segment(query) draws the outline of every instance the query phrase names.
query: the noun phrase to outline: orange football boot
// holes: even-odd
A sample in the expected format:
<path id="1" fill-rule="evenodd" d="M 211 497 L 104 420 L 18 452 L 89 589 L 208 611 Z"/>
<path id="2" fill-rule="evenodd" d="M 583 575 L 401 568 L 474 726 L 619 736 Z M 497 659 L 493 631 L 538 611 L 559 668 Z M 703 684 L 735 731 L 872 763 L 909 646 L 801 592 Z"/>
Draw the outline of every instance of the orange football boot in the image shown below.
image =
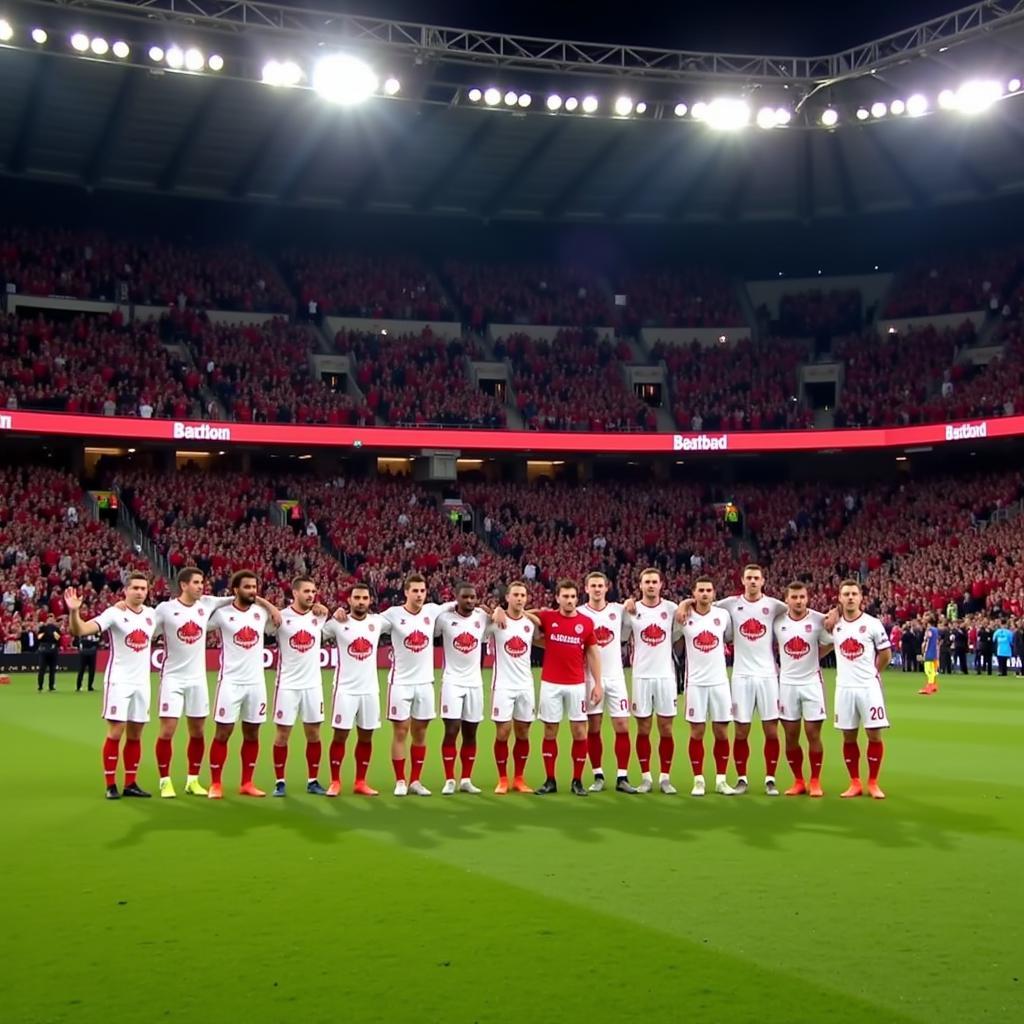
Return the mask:
<path id="1" fill-rule="evenodd" d="M 868 781 L 868 792 L 872 799 L 881 800 L 886 799 L 886 794 L 881 789 L 877 781 Z"/>
<path id="2" fill-rule="evenodd" d="M 255 786 L 251 781 L 243 784 L 240 788 L 239 793 L 243 796 L 255 797 L 257 798 L 266 796 L 266 793 Z"/>
<path id="3" fill-rule="evenodd" d="M 372 788 L 363 780 L 357 780 L 354 784 L 352 793 L 365 796 L 375 796 L 379 795 L 378 791 Z"/>
<path id="4" fill-rule="evenodd" d="M 797 796 L 805 794 L 807 790 L 806 784 L 802 778 L 795 780 L 793 786 L 786 790 L 784 794 L 786 796 Z"/>
<path id="5" fill-rule="evenodd" d="M 863 788 L 860 779 L 853 779 L 848 789 L 840 794 L 841 798 L 855 798 L 863 795 Z"/>
<path id="6" fill-rule="evenodd" d="M 222 784 L 218 782 L 211 782 L 207 796 L 210 799 L 223 799 L 223 793 Z"/>
<path id="7" fill-rule="evenodd" d="M 498 795 L 506 795 L 509 791 L 509 783 L 507 777 L 503 777 L 499 779 L 494 791 Z"/>
<path id="8" fill-rule="evenodd" d="M 535 791 L 533 788 L 526 784 L 525 780 L 521 777 L 515 777 L 513 780 L 512 787 L 515 792 L 531 794 Z"/>
<path id="9" fill-rule="evenodd" d="M 341 792 L 341 784 L 340 780 L 332 780 L 329 785 L 326 794 L 329 797 L 337 797 Z"/>
<path id="10" fill-rule="evenodd" d="M 821 784 L 820 779 L 813 778 L 810 780 L 808 792 L 811 798 L 820 798 L 824 796 L 823 790 Z"/>

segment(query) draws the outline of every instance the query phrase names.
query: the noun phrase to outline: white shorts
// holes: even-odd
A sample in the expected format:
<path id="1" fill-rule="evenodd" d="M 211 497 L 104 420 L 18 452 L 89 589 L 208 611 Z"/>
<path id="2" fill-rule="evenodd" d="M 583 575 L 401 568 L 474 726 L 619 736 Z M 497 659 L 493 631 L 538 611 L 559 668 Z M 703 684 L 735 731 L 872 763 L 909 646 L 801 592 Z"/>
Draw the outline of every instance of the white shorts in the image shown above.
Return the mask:
<path id="1" fill-rule="evenodd" d="M 354 726 L 366 730 L 378 730 L 381 725 L 381 712 L 379 692 L 368 694 L 350 693 L 342 689 L 338 689 L 334 692 L 331 723 L 334 729 L 351 730 Z"/>
<path id="2" fill-rule="evenodd" d="M 825 695 L 823 685 L 820 679 L 799 684 L 780 683 L 780 717 L 786 721 L 795 721 L 820 722 L 827 718 Z"/>
<path id="3" fill-rule="evenodd" d="M 421 684 L 397 686 L 389 685 L 388 692 L 388 718 L 392 721 L 404 721 L 410 719 L 426 721 L 436 718 L 434 687 L 432 683 Z"/>
<path id="4" fill-rule="evenodd" d="M 886 712 L 884 692 L 880 681 L 876 680 L 866 687 L 836 687 L 834 723 L 836 728 L 842 730 L 853 730 L 862 726 L 867 729 L 890 728 Z"/>
<path id="5" fill-rule="evenodd" d="M 633 677 L 633 690 L 632 711 L 636 718 L 649 718 L 653 714 L 663 717 L 675 717 L 677 713 L 678 694 L 676 680 L 670 677 Z"/>
<path id="6" fill-rule="evenodd" d="M 109 682 L 105 684 L 102 717 L 108 721 L 123 722 L 144 723 L 149 722 L 150 688 L 148 684 L 143 687 Z"/>
<path id="7" fill-rule="evenodd" d="M 441 718 L 451 720 L 458 720 L 470 723 L 478 723 L 484 720 L 484 700 L 482 687 L 473 687 L 457 686 L 449 682 L 442 682 L 441 695 Z"/>
<path id="8" fill-rule="evenodd" d="M 603 697 L 601 702 L 595 705 L 590 702 L 588 697 L 588 715 L 607 713 L 612 718 L 625 718 L 629 716 L 630 708 L 625 678 L 618 679 L 602 680 Z M 593 684 L 588 681 L 587 686 L 588 696 Z"/>
<path id="9" fill-rule="evenodd" d="M 236 684 L 222 681 L 218 684 L 214 704 L 214 721 L 220 724 L 234 724 L 240 721 L 250 724 L 263 724 L 267 717 L 267 694 L 265 684 Z"/>
<path id="10" fill-rule="evenodd" d="M 275 691 L 273 719 L 275 724 L 290 727 L 299 719 L 305 724 L 318 724 L 324 722 L 324 705 L 322 689 L 312 687 L 299 690 L 285 689 L 277 687 Z"/>
<path id="11" fill-rule="evenodd" d="M 588 717 L 587 708 L 588 704 L 586 684 L 559 684 L 542 681 L 540 691 L 539 718 L 546 723 L 553 724 L 560 723 L 564 716 L 571 722 L 586 722 Z"/>
<path id="12" fill-rule="evenodd" d="M 492 692 L 492 720 L 496 722 L 507 722 L 513 720 L 521 722 L 533 722 L 536 718 L 536 702 L 533 690 L 514 690 L 495 688 Z"/>
<path id="13" fill-rule="evenodd" d="M 194 683 L 178 682 L 162 679 L 159 686 L 158 697 L 158 709 L 159 717 L 180 719 L 182 716 L 198 718 L 205 718 L 210 714 L 210 707 L 208 686 L 205 680 Z"/>
<path id="14" fill-rule="evenodd" d="M 755 707 L 762 721 L 773 721 L 779 718 L 779 683 L 776 677 L 759 677 L 733 674 L 731 682 L 732 704 L 732 716 L 734 721 L 746 724 L 752 722 Z"/>
<path id="15" fill-rule="evenodd" d="M 693 723 L 704 723 L 710 718 L 712 722 L 720 723 L 732 721 L 732 701 L 729 685 L 723 682 L 712 686 L 688 686 L 685 693 L 686 707 L 686 721 Z"/>

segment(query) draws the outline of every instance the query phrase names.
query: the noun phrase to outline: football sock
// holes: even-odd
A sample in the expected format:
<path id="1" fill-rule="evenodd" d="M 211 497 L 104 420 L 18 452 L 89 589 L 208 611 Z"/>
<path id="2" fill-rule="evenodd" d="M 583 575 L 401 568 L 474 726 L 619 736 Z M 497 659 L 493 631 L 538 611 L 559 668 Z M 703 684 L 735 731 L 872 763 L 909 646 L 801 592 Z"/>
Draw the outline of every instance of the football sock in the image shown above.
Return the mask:
<path id="1" fill-rule="evenodd" d="M 103 742 L 102 755 L 105 783 L 108 787 L 116 784 L 116 776 L 119 754 L 119 740 L 108 738 Z"/>
<path id="2" fill-rule="evenodd" d="M 586 763 L 588 751 L 588 744 L 586 739 L 578 740 L 572 740 L 571 754 L 573 763 L 573 777 L 574 781 L 581 781 L 583 772 Z"/>
<path id="3" fill-rule="evenodd" d="M 786 753 L 788 763 L 795 779 L 800 780 L 803 778 L 803 752 L 801 746 L 797 746 L 793 748 L 787 748 Z"/>
<path id="4" fill-rule="evenodd" d="M 587 740 L 588 754 L 592 769 L 597 773 L 602 773 L 603 747 L 603 740 L 600 732 L 596 733 L 588 733 Z"/>
<path id="5" fill-rule="evenodd" d="M 880 740 L 878 741 L 869 741 L 867 748 L 867 755 L 869 782 L 877 782 L 883 758 L 884 748 L 884 742 Z"/>
<path id="6" fill-rule="evenodd" d="M 406 762 L 405 758 L 397 759 L 393 758 L 392 760 L 394 776 L 395 776 L 396 782 L 405 781 L 405 776 Z"/>
<path id="7" fill-rule="evenodd" d="M 628 733 L 616 733 L 614 741 L 614 748 L 618 771 L 620 775 L 625 775 L 628 771 L 631 752 L 631 745 Z"/>
<path id="8" fill-rule="evenodd" d="M 652 752 L 652 743 L 649 735 L 640 735 L 638 734 L 636 738 L 636 752 L 640 767 L 642 773 L 647 774 L 650 770 L 650 763 Z"/>
<path id="9" fill-rule="evenodd" d="M 688 746 L 688 754 L 693 774 L 696 777 L 703 775 L 703 765 L 705 753 L 704 741 L 701 739 L 690 738 Z"/>
<path id="10" fill-rule="evenodd" d="M 329 747 L 330 777 L 332 782 L 340 782 L 340 773 L 346 750 L 346 745 L 344 741 L 333 740 Z"/>
<path id="11" fill-rule="evenodd" d="M 775 776 L 780 756 L 780 742 L 778 738 L 766 738 L 764 744 L 764 755 L 766 770 L 766 776 L 772 778 Z"/>
<path id="12" fill-rule="evenodd" d="M 452 744 L 443 744 L 441 748 L 445 780 L 454 780 L 455 774 L 455 764 L 457 753 L 456 745 Z"/>
<path id="13" fill-rule="evenodd" d="M 366 741 L 359 741 L 356 745 L 355 755 L 356 763 L 356 773 L 355 777 L 357 782 L 365 782 L 366 777 L 371 759 L 372 751 L 372 742 Z"/>
<path id="14" fill-rule="evenodd" d="M 662 736 L 659 742 L 659 750 L 660 772 L 664 775 L 670 775 L 675 746 L 674 738 Z"/>
<path id="15" fill-rule="evenodd" d="M 507 766 L 509 755 L 509 746 L 507 740 L 495 740 L 493 748 L 495 761 L 499 778 L 503 779 L 507 777 Z"/>
<path id="16" fill-rule="evenodd" d="M 554 778 L 558 754 L 558 747 L 557 740 L 553 739 L 544 739 L 542 743 L 542 754 L 546 778 Z"/>
<path id="17" fill-rule="evenodd" d="M 523 777 L 530 750 L 530 741 L 527 739 L 516 739 L 513 748 L 514 775 L 517 779 Z"/>
<path id="18" fill-rule="evenodd" d="M 749 757 L 749 740 L 738 738 L 734 740 L 733 749 L 733 756 L 738 776 L 746 776 Z M 723 774 L 724 770 L 718 773 Z"/>
<path id="19" fill-rule="evenodd" d="M 844 742 L 843 747 L 843 756 L 849 775 L 851 779 L 858 779 L 860 775 L 859 765 L 860 755 L 859 743 L 855 742 Z"/>
<path id="20" fill-rule="evenodd" d="M 259 753 L 259 740 L 243 740 L 241 748 L 241 780 L 242 784 L 251 784 Z"/>
<path id="21" fill-rule="evenodd" d="M 190 737 L 188 742 L 187 749 L 188 773 L 190 777 L 198 777 L 205 754 L 205 739 L 202 737 Z"/>
<path id="22" fill-rule="evenodd" d="M 814 750 L 809 750 L 810 772 L 811 779 L 820 779 L 823 757 L 823 749 Z"/>
<path id="23" fill-rule="evenodd" d="M 471 779 L 477 753 L 477 749 L 476 745 L 467 745 L 464 743 L 461 749 L 461 771 L 460 778 L 467 780 Z"/>
<path id="24" fill-rule="evenodd" d="M 727 772 L 729 757 L 729 743 L 728 739 L 715 739 L 713 747 L 713 755 L 716 767 L 716 774 L 724 776 Z"/>
<path id="25" fill-rule="evenodd" d="M 136 784 L 138 767 L 141 756 L 141 740 L 126 739 L 123 747 L 124 779 L 124 784 L 128 786 Z"/>
<path id="26" fill-rule="evenodd" d="M 419 782 L 426 755 L 426 747 L 422 745 L 418 745 L 412 744 L 410 750 L 411 763 L 410 782 Z"/>
<path id="27" fill-rule="evenodd" d="M 285 771 L 288 754 L 288 745 L 277 745 L 276 742 L 273 746 L 273 761 L 276 781 L 280 782 L 284 782 L 285 778 Z"/>
<path id="28" fill-rule="evenodd" d="M 155 750 L 159 779 L 170 778 L 170 765 L 172 758 L 172 741 L 168 739 L 157 739 Z"/>
<path id="29" fill-rule="evenodd" d="M 322 744 L 320 740 L 315 741 L 307 741 L 306 748 L 306 757 L 308 773 L 306 778 L 310 781 L 317 780 L 322 754 Z"/>
<path id="30" fill-rule="evenodd" d="M 222 773 L 228 750 L 227 742 L 214 738 L 211 743 L 210 752 L 210 764 L 211 782 L 215 784 L 220 784 L 222 780 Z"/>

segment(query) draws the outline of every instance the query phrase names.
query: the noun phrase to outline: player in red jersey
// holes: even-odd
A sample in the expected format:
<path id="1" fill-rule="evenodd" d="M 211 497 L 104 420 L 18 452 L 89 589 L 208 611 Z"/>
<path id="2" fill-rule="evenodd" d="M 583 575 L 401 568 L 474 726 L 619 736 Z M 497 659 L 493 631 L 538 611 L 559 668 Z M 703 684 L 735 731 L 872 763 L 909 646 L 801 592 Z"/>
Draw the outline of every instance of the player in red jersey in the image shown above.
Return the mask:
<path id="1" fill-rule="evenodd" d="M 78 637 L 108 632 L 110 637 L 110 651 L 105 676 L 103 716 L 107 722 L 107 734 L 102 751 L 107 799 L 119 799 L 116 780 L 120 741 L 125 735 L 123 796 L 147 799 L 151 795 L 137 785 L 137 773 L 141 752 L 141 737 L 144 725 L 149 719 L 150 691 L 150 652 L 155 623 L 154 610 L 144 605 L 150 589 L 147 576 L 135 571 L 127 577 L 124 594 L 125 609 L 109 607 L 95 619 L 86 621 L 81 618 L 82 599 L 75 588 L 65 590 L 64 600 L 69 612 L 71 634 Z"/>

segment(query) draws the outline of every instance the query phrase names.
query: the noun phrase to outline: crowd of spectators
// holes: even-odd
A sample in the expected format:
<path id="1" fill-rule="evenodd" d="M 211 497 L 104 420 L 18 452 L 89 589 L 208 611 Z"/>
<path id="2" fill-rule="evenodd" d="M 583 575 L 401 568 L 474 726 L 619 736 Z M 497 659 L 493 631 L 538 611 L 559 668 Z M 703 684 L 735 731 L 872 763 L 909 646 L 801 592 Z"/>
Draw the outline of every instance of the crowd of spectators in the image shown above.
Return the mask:
<path id="1" fill-rule="evenodd" d="M 643 327 L 657 326 L 670 328 L 689 327 L 733 327 L 743 325 L 744 320 L 735 289 L 725 276 L 695 268 L 690 270 L 652 271 L 624 275 L 616 282 L 615 293 L 626 297 L 626 305 L 618 309 L 618 323 L 631 334 Z"/>
<path id="2" fill-rule="evenodd" d="M 813 289 L 807 291 L 783 295 L 780 300 L 778 322 L 776 328 L 777 333 L 784 338 L 804 337 L 815 338 L 821 335 L 843 334 L 860 330 L 863 324 L 863 298 L 859 289 L 834 289 L 827 291 Z"/>

